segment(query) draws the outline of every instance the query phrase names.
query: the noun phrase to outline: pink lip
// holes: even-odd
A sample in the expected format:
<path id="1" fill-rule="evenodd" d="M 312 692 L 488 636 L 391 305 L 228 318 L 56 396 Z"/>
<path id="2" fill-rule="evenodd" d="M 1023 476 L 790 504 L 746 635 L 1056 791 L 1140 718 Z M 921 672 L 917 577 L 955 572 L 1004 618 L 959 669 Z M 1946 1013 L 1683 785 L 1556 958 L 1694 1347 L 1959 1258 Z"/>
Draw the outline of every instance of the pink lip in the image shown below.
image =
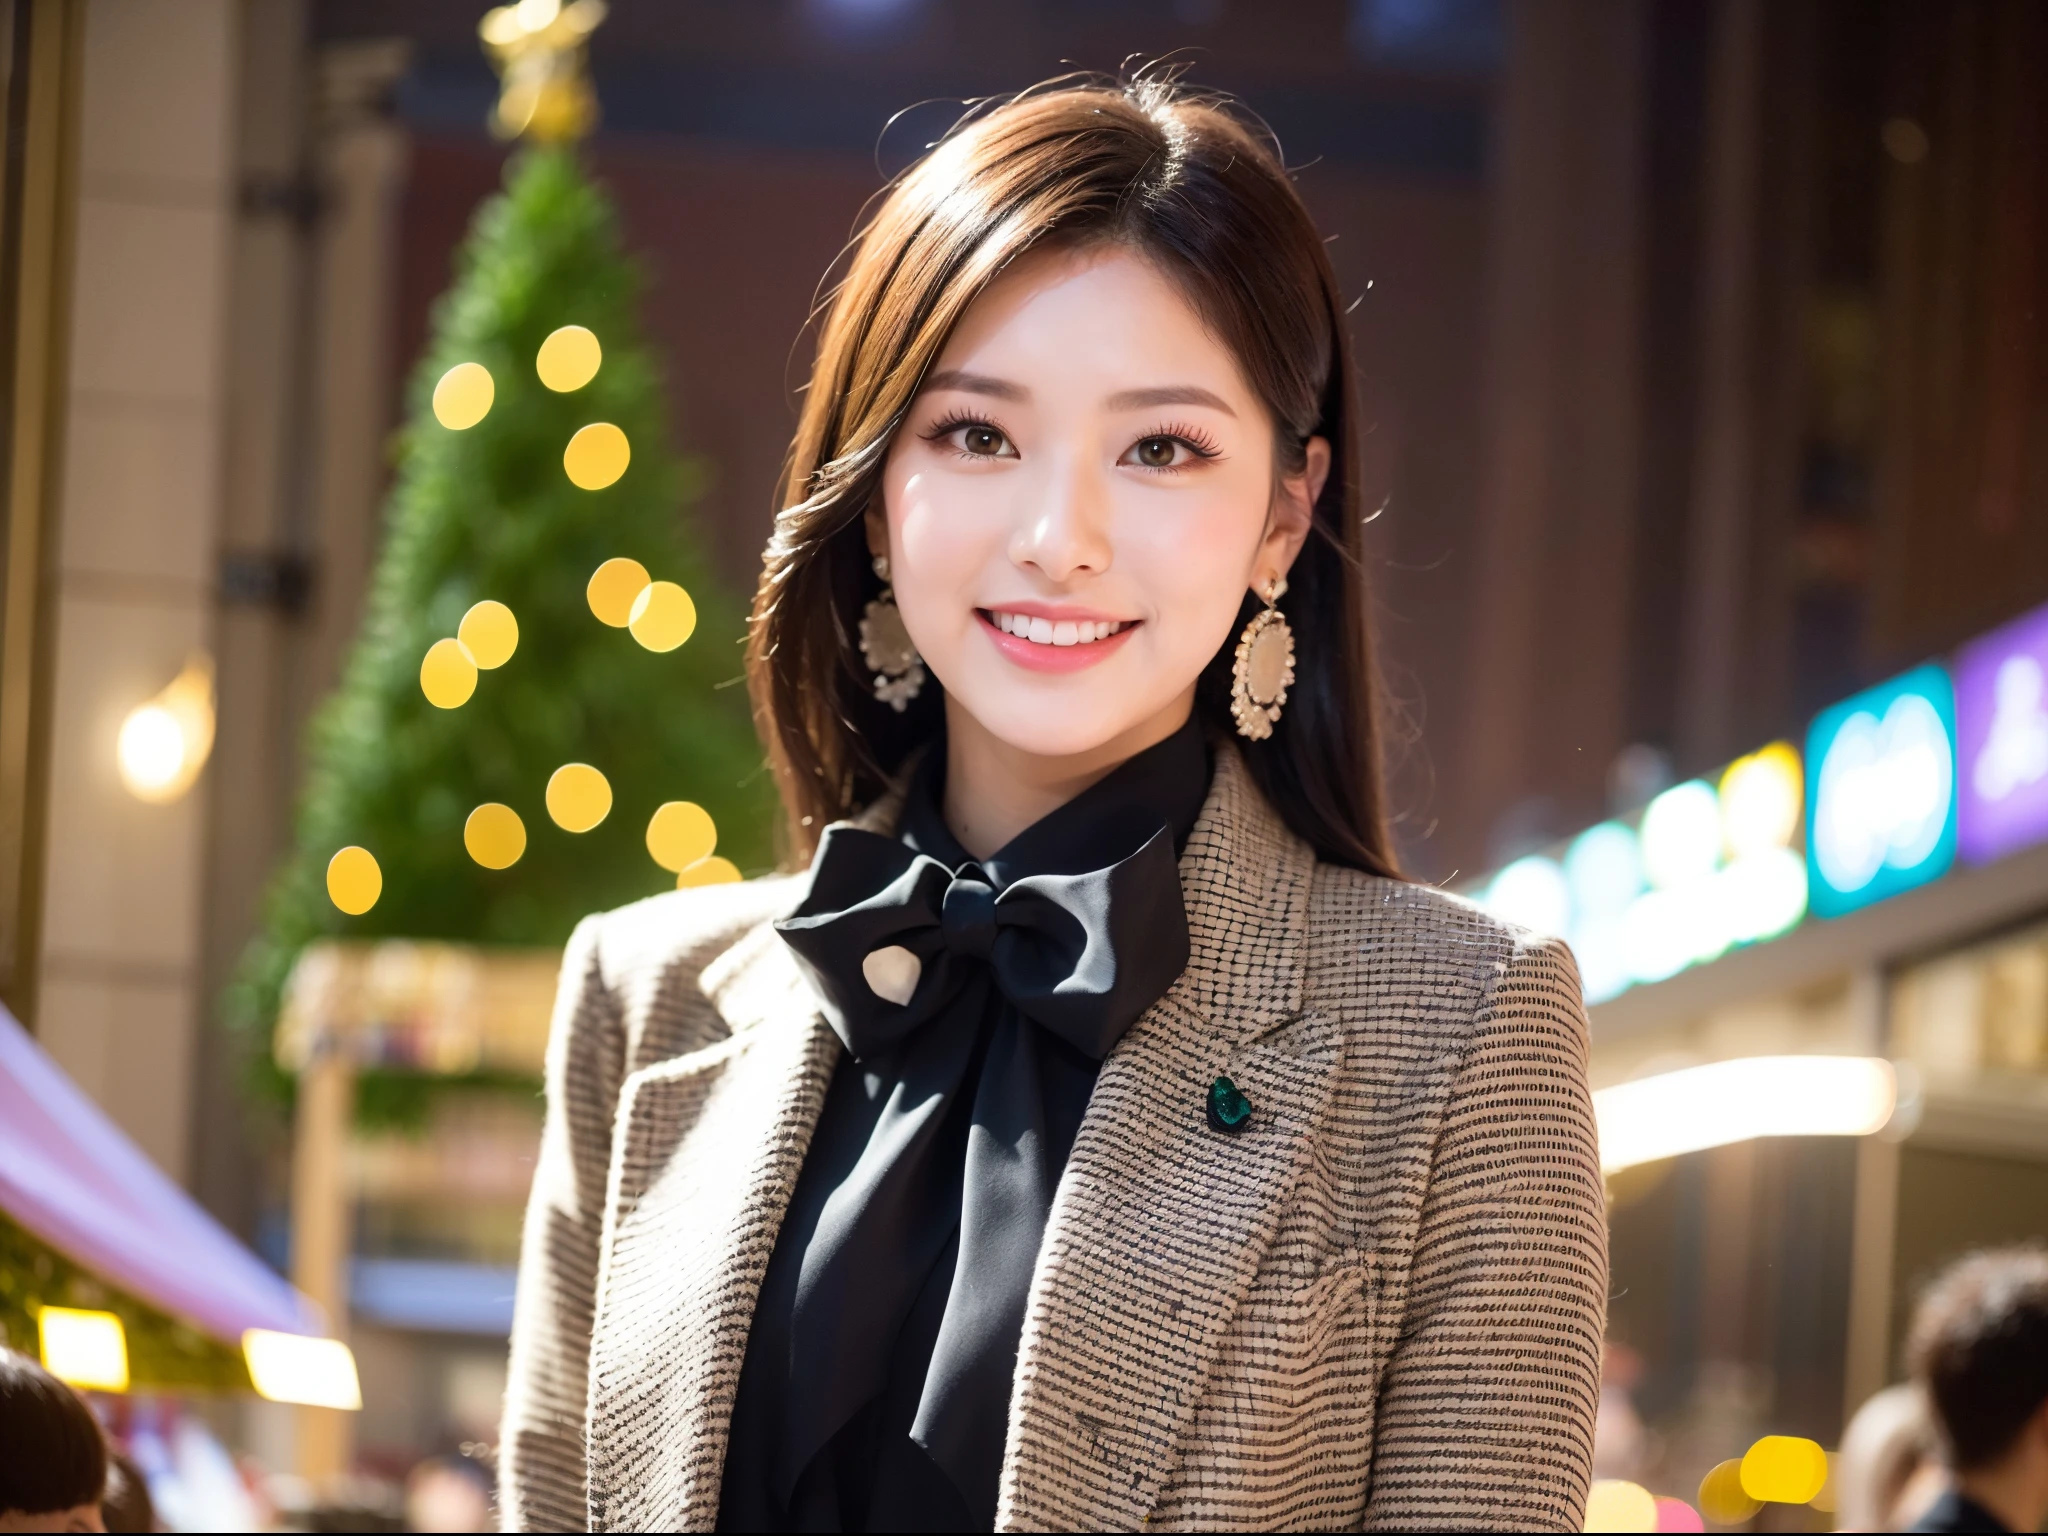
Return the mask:
<path id="1" fill-rule="evenodd" d="M 1126 621 L 1122 629 L 1105 639 L 1071 646 L 1042 645 L 1004 632 L 995 626 L 986 610 L 976 610 L 976 617 L 987 637 L 1005 657 L 1026 669 L 1042 673 L 1059 674 L 1078 672 L 1109 658 L 1136 631 L 1138 621 Z M 1063 609 L 1036 603 L 1005 604 L 1004 611 L 1052 620 L 1101 621 L 1105 616 L 1074 609 Z"/>

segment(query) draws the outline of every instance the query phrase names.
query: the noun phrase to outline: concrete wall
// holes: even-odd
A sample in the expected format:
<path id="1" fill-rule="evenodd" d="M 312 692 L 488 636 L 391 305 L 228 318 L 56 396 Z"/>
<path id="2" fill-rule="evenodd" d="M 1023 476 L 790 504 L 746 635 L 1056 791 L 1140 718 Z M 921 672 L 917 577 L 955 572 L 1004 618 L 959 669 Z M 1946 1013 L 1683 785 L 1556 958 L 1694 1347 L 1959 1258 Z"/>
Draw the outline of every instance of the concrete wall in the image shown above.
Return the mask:
<path id="1" fill-rule="evenodd" d="M 222 467 L 226 282 L 235 198 L 232 121 L 239 7 L 230 0 L 92 0 L 84 44 L 76 263 L 58 558 L 57 654 L 39 1036 L 58 1061 L 174 1177 L 187 1175 L 202 916 L 206 795 L 194 792 L 169 805 L 146 805 L 125 793 L 116 769 L 116 735 L 127 711 L 162 688 L 192 654 L 214 648 L 213 591 Z"/>

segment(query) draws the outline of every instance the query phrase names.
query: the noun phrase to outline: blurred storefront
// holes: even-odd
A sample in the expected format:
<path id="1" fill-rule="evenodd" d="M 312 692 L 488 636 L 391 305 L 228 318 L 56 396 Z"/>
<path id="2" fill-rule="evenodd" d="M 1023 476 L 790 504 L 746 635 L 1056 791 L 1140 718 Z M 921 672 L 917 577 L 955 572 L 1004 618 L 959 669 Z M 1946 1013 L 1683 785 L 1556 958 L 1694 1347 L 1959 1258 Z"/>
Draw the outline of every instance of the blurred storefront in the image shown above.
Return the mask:
<path id="1" fill-rule="evenodd" d="M 1898 1339 L 1918 1279 L 1968 1245 L 2039 1235 L 2048 1221 L 2048 595 L 2048 109 L 2048 11 L 2022 0 L 1937 8 L 1904 0 L 1357 0 L 1302 6 L 1151 0 L 1118 5 L 679 1 L 619 6 L 590 47 L 605 122 L 587 152 L 650 279 L 645 316 L 724 579 L 744 589 L 764 534 L 815 288 L 874 190 L 971 95 L 1190 46 L 1197 80 L 1236 90 L 1278 130 L 1355 307 L 1385 664 L 1413 728 L 1394 768 L 1410 867 L 1573 940 L 1593 999 L 1595 1088 L 1687 1083 L 1691 1151 L 1645 1141 L 1613 1170 L 1613 1341 L 1601 1471 L 1691 1498 L 1703 1473 L 1770 1431 L 1836 1444 L 1846 1413 L 1899 1372 Z M 389 436 L 458 240 L 507 153 L 483 128 L 495 85 L 476 40 L 482 0 L 0 0 L 7 152 L 0 181 L 0 481 L 6 489 L 0 652 L 0 1001 L 146 1155 L 345 1324 L 361 1366 L 363 1413 L 322 1433 L 255 1407 L 240 1434 L 273 1468 L 365 1466 L 392 1480 L 431 1454 L 459 1505 L 496 1417 L 551 959 L 405 946 L 307 951 L 273 1052 L 213 1026 L 289 828 L 307 718 L 334 683 L 378 548 Z M 1830 1134 L 1770 1135 L 1772 1059 L 1824 1058 L 1802 1125 Z M 253 1060 L 295 1078 L 297 1121 L 247 1088 Z"/>
<path id="2" fill-rule="evenodd" d="M 1558 599 L 1500 600 L 1489 655 L 1526 647 L 1528 677 L 1583 696 L 1563 715 L 1543 707 L 1473 721 L 1466 738 L 1498 819 L 1482 878 L 1453 884 L 1576 946 L 1593 1003 L 1593 1069 L 1611 1167 L 1614 1276 L 1600 1474 L 1698 1502 L 1706 1473 L 1769 1433 L 1837 1445 L 1847 1416 L 1903 1370 L 1900 1342 L 1918 1284 L 1972 1246 L 2048 1237 L 2048 689 L 2048 439 L 2044 439 L 2048 115 L 2030 81 L 2048 52 L 2048 20 L 2036 6 L 1730 5 L 1644 7 L 1651 100 L 1639 149 L 1647 177 L 1629 404 L 1640 479 L 1610 536 L 1635 549 L 1623 641 L 1586 654 L 1593 619 L 1564 608 L 1608 609 L 1609 580 L 1562 541 L 1514 557 L 1554 579 Z M 1593 528 L 1568 479 L 1501 489 L 1486 513 L 1500 530 Z M 1554 410 L 1508 396 L 1496 432 Z M 1882 1068 L 1891 1085 L 1856 1103 L 1863 1063 Z M 1523 342 L 1561 382 L 1556 341 Z M 1629 1154 L 1644 1105 L 1666 1112 Z M 1824 1511 L 1792 1509 L 1764 1519 L 1822 1524 Z"/>

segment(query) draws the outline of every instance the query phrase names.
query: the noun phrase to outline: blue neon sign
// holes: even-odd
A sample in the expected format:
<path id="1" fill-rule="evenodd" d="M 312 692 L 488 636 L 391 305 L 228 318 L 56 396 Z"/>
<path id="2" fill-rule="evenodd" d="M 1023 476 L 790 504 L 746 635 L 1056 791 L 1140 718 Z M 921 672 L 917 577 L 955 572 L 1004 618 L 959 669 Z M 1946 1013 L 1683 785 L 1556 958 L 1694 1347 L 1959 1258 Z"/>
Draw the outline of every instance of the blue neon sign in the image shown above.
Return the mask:
<path id="1" fill-rule="evenodd" d="M 1807 740 L 1807 850 L 1811 907 L 1819 916 L 1838 916 L 1937 878 L 1952 865 L 1957 843 L 1955 695 L 1947 670 L 1931 662 L 1826 710 L 1813 721 Z"/>

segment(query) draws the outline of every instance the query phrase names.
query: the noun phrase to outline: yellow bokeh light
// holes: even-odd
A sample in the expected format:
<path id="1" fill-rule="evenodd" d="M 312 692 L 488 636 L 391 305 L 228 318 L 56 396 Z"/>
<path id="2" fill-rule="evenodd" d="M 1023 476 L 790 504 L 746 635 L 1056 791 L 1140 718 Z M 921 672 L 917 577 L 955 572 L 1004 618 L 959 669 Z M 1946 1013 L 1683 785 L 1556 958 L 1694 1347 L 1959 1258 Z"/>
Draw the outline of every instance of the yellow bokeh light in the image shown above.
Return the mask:
<path id="1" fill-rule="evenodd" d="M 456 639 L 444 638 L 429 648 L 420 668 L 420 685 L 429 702 L 441 709 L 454 709 L 465 703 L 474 694 L 478 676 L 476 663 L 464 646 Z"/>
<path id="2" fill-rule="evenodd" d="M 687 866 L 678 874 L 677 889 L 736 882 L 743 880 L 741 872 L 731 861 L 721 856 L 714 855 L 699 860 Z"/>
<path id="3" fill-rule="evenodd" d="M 1758 856 L 1773 849 L 1793 847 L 1803 802 L 1803 775 L 1800 757 L 1792 745 L 1780 741 L 1735 761 L 1724 773 L 1718 786 L 1724 835 L 1729 852 L 1736 857 Z"/>
<path id="4" fill-rule="evenodd" d="M 588 832 L 604 820 L 612 806 L 612 790 L 604 775 L 588 764 L 571 763 L 558 768 L 550 778 L 546 791 L 546 803 L 551 818 L 565 830 L 574 833 Z"/>
<path id="5" fill-rule="evenodd" d="M 361 1410 L 360 1379 L 351 1350 L 342 1341 L 251 1328 L 243 1333 L 244 1358 L 256 1393 L 270 1400 L 350 1411 Z"/>
<path id="6" fill-rule="evenodd" d="M 1659 1528 L 1655 1497 L 1636 1483 L 1618 1480 L 1598 1480 L 1593 1483 L 1587 1499 L 1583 1529 L 1587 1532 L 1654 1532 Z"/>
<path id="7" fill-rule="evenodd" d="M 117 761 L 122 781 L 132 795 L 148 803 L 168 803 L 182 796 L 195 782 L 209 755 L 215 732 L 214 668 L 211 657 L 201 654 L 189 659 L 182 671 L 159 694 L 128 712 L 117 737 Z"/>
<path id="8" fill-rule="evenodd" d="M 660 867 L 677 873 L 712 854 L 716 845 L 716 827 L 709 813 L 693 802 L 673 801 L 660 806 L 650 820 L 646 834 L 646 843 L 651 856 Z"/>
<path id="9" fill-rule="evenodd" d="M 609 627 L 626 628 L 630 624 L 635 601 L 650 584 L 649 572 L 637 560 L 620 557 L 607 560 L 598 567 L 587 584 L 586 597 L 593 614 Z"/>
<path id="10" fill-rule="evenodd" d="M 364 914 L 373 907 L 381 895 L 382 877 L 378 862 L 369 851 L 359 846 L 351 845 L 340 850 L 332 857 L 327 869 L 327 887 L 330 898 L 337 908 L 351 916 Z"/>
<path id="11" fill-rule="evenodd" d="M 630 462 L 630 445 L 624 432 L 616 425 L 601 422 L 588 425 L 575 432 L 565 450 L 562 464 L 568 477 L 579 488 L 592 491 L 600 490 L 613 484 L 624 474 Z"/>
<path id="12" fill-rule="evenodd" d="M 1739 1465 L 1742 1490 L 1752 1498 L 1764 1502 L 1804 1504 L 1816 1497 L 1826 1484 L 1828 1470 L 1826 1452 L 1816 1442 L 1799 1436 L 1764 1436 L 1749 1448 Z"/>
<path id="13" fill-rule="evenodd" d="M 1705 1519 L 1719 1525 L 1739 1525 L 1753 1516 L 1761 1508 L 1761 1502 L 1746 1492 L 1742 1482 L 1742 1462 L 1739 1458 L 1720 1462 L 1705 1475 L 1698 1490 L 1698 1507 Z"/>
<path id="14" fill-rule="evenodd" d="M 519 635 L 517 621 L 509 607 L 494 600 L 483 600 L 472 606 L 464 616 L 458 629 L 457 638 L 477 668 L 494 670 L 510 659 L 517 647 Z"/>
<path id="15" fill-rule="evenodd" d="M 599 370 L 602 359 L 602 349 L 594 333 L 578 324 L 559 328 L 548 336 L 542 344 L 536 357 L 536 369 L 541 382 L 554 392 L 572 392 L 589 383 Z"/>
<path id="16" fill-rule="evenodd" d="M 507 868 L 518 861 L 525 851 L 527 839 L 523 821 L 513 809 L 501 803 L 489 802 L 477 806 L 466 820 L 464 831 L 464 846 L 474 861 L 486 868 L 497 870 Z"/>
<path id="17" fill-rule="evenodd" d="M 450 368 L 437 383 L 433 396 L 432 406 L 436 419 L 449 430 L 465 430 L 479 423 L 488 413 L 494 401 L 495 385 L 489 370 L 477 362 L 465 362 Z"/>
<path id="18" fill-rule="evenodd" d="M 127 1392 L 130 1378 L 124 1326 L 120 1318 L 111 1312 L 44 1305 L 37 1314 L 42 1363 L 54 1375 L 76 1387 L 116 1392 Z"/>
<path id="19" fill-rule="evenodd" d="M 673 582 L 657 581 L 649 584 L 636 597 L 629 614 L 629 627 L 635 639 L 645 648 L 658 653 L 673 650 L 688 640 L 696 625 L 696 612 L 693 601 L 683 588 Z"/>

